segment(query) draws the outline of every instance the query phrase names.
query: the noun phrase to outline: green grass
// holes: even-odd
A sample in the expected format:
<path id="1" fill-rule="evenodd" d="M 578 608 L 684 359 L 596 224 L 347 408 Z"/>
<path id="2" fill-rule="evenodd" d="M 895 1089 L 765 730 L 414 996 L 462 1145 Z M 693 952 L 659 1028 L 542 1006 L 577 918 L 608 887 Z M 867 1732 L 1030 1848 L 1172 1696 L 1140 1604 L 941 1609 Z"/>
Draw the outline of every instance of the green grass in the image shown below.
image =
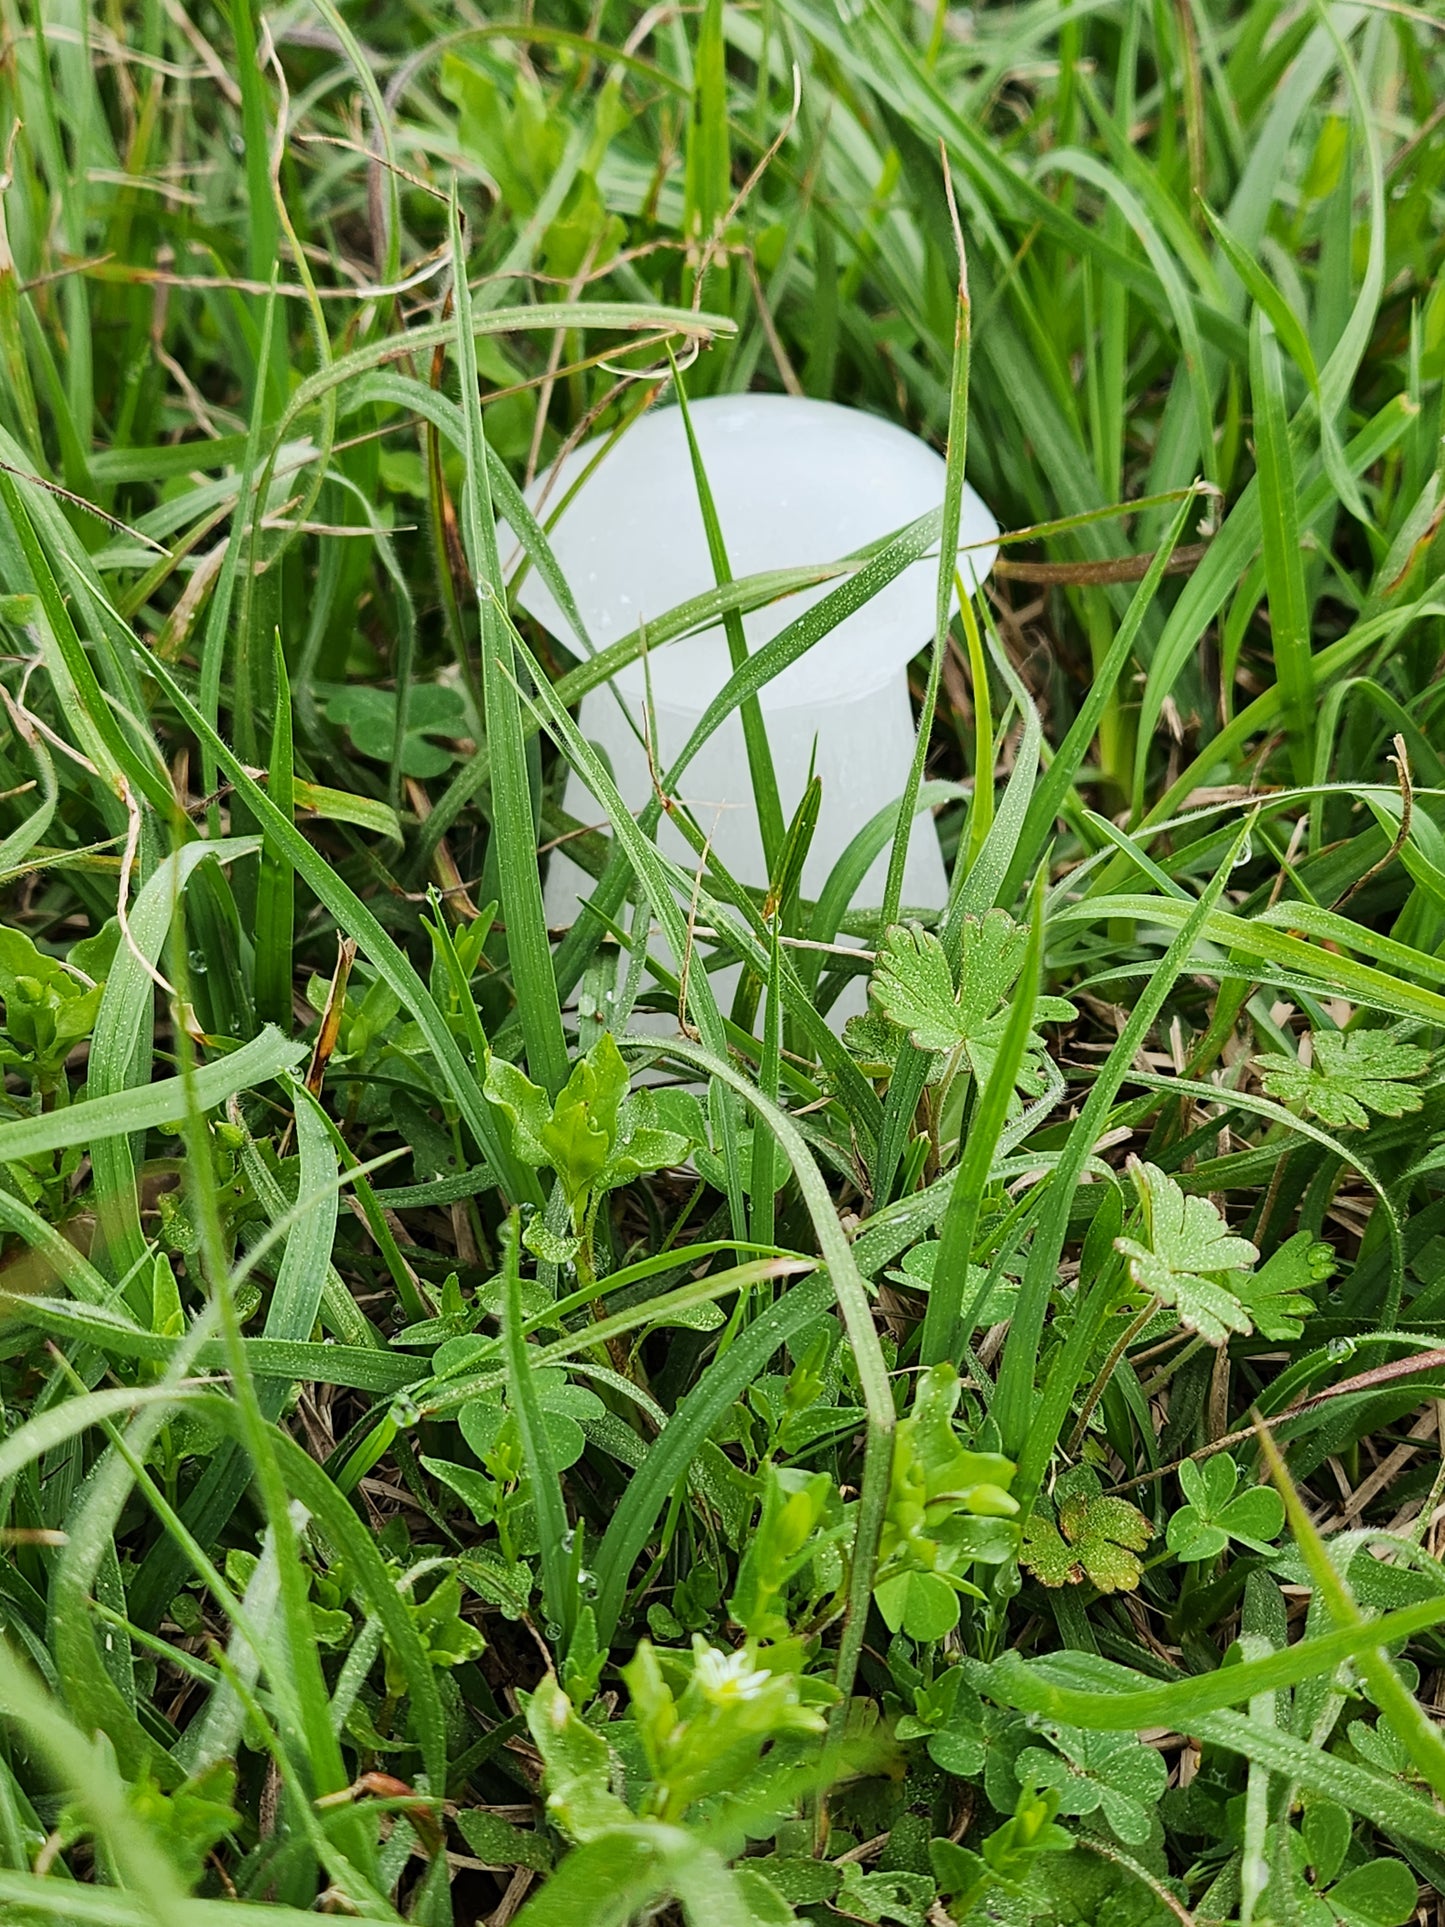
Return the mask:
<path id="1" fill-rule="evenodd" d="M 676 13 L 548 0 L 507 19 L 426 4 L 35 6 L 4 8 L 0 294 L 0 1060 L 0 1921 L 184 1927 L 338 1916 L 540 1927 L 1097 1923 L 1099 1927 L 1396 1927 L 1445 1918 L 1441 1416 L 1445 1408 L 1445 586 L 1441 582 L 1445 22 L 1428 7 L 1203 1 L 912 9 L 890 0 L 716 0 Z M 509 605 L 494 529 L 503 516 L 564 609 L 573 598 L 520 491 L 573 437 L 626 426 L 679 381 L 689 400 L 749 387 L 830 397 L 901 421 L 949 457 L 940 509 L 827 575 L 829 594 L 749 657 L 740 616 L 821 572 L 738 579 L 698 461 L 717 587 L 597 655 L 573 656 Z M 786 820 L 757 692 L 913 561 L 939 556 L 936 634 L 910 673 L 924 733 L 910 783 L 812 902 L 795 887 L 818 796 Z M 583 694 L 705 619 L 726 627 L 734 674 L 661 784 L 697 872 L 659 849 L 660 800 L 634 818 L 575 721 Z M 773 887 L 746 889 L 714 863 L 686 806 L 689 762 L 740 711 Z M 1010 533 L 985 597 L 949 620 L 964 471 Z M 918 807 L 935 814 L 952 894 L 930 927 L 898 923 Z M 537 852 L 560 839 L 596 880 L 592 914 L 548 932 Z M 871 1018 L 834 1035 L 840 933 L 861 940 Z M 564 814 L 568 767 L 604 802 L 605 831 Z M 686 1029 L 633 1033 L 634 1012 L 677 1013 L 686 954 Z M 888 850 L 885 902 L 855 902 L 858 876 Z M 721 1005 L 709 971 L 742 961 L 743 990 Z"/>

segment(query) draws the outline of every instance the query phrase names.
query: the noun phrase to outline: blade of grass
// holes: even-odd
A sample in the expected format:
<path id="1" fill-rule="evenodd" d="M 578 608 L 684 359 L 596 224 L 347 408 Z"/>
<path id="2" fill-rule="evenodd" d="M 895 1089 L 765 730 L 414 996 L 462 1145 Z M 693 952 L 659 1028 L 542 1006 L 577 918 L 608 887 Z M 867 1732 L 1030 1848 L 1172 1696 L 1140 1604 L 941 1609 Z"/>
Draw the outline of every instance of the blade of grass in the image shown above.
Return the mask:
<path id="1" fill-rule="evenodd" d="M 561 1651 L 570 1644 L 576 1625 L 577 1596 L 565 1505 L 534 1376 L 535 1368 L 524 1337 L 519 1263 L 520 1225 L 515 1211 L 502 1230 L 504 1302 L 503 1345 L 509 1404 L 515 1416 L 528 1475 L 528 1490 L 536 1516 L 540 1548 L 543 1595 L 549 1622 L 549 1636 Z"/>
<path id="2" fill-rule="evenodd" d="M 1250 366 L 1265 578 L 1268 592 L 1271 644 L 1292 768 L 1297 782 L 1309 782 L 1314 762 L 1315 692 L 1309 606 L 1304 572 L 1298 490 L 1289 438 L 1283 388 L 1283 375 L 1277 337 L 1263 310 L 1256 310 L 1251 330 Z"/>
<path id="3" fill-rule="evenodd" d="M 336 919 L 339 926 L 356 941 L 417 1022 L 436 1057 L 469 1130 L 512 1199 L 536 1203 L 544 1201 L 535 1174 L 512 1158 L 496 1119 L 443 1016 L 404 953 L 365 904 L 276 807 L 215 730 L 210 727 L 165 664 L 147 656 L 152 671 L 181 716 L 200 742 L 210 744 L 229 781 L 242 793 L 261 829 L 286 851 L 299 878 Z"/>
<path id="4" fill-rule="evenodd" d="M 292 1025 L 292 963 L 294 943 L 295 872 L 286 851 L 271 840 L 264 841 L 257 887 L 254 935 L 254 993 L 258 1015 L 285 1031 Z M 293 787 L 294 760 L 290 684 L 279 629 L 274 634 L 273 669 L 274 712 L 266 793 L 279 813 L 289 819 L 294 814 Z"/>
<path id="5" fill-rule="evenodd" d="M 918 794 L 922 784 L 931 741 L 944 660 L 949 646 L 949 628 L 958 564 L 958 539 L 966 471 L 971 318 L 966 251 L 945 152 L 943 159 L 944 183 L 953 224 L 957 258 L 957 278 L 943 509 L 940 526 L 933 646 L 928 679 L 920 712 L 917 744 L 899 807 L 888 867 L 882 913 L 882 928 L 898 921 L 906 862 Z M 976 792 L 989 780 L 979 767 L 975 772 Z"/>
<path id="6" fill-rule="evenodd" d="M 454 196 L 450 216 L 457 352 L 463 414 L 468 438 L 464 530 L 480 612 L 485 717 L 491 772 L 493 834 L 497 840 L 502 909 L 515 993 L 532 1077 L 553 1097 L 570 1074 L 557 987 L 545 925 L 531 790 L 527 770 L 510 626 L 496 543 L 472 319 L 459 212 Z"/>
<path id="7" fill-rule="evenodd" d="M 965 1141 L 942 1225 L 920 1342 L 919 1361 L 923 1367 L 958 1358 L 960 1344 L 972 1334 L 972 1320 L 963 1316 L 977 1225 L 983 1197 L 1029 1039 L 1041 975 L 1044 929 L 1043 894 L 1044 872 L 1037 874 L 1031 900 L 1028 946 L 1020 974 L 1011 993 L 1009 1013 L 994 1062 L 969 1119 Z"/>
<path id="8" fill-rule="evenodd" d="M 64 1110 L 0 1124 L 0 1160 L 26 1159 L 47 1151 L 88 1144 L 104 1136 L 134 1133 L 175 1121 L 182 1108 L 186 1087 L 182 1078 L 176 1077 L 80 1102 Z M 305 1046 L 291 1043 L 269 1026 L 256 1039 L 194 1073 L 195 1100 L 208 1110 L 240 1091 L 253 1088 L 296 1066 L 305 1054 Z"/>
<path id="9" fill-rule="evenodd" d="M 1191 960 L 1195 944 L 1225 887 L 1249 830 L 1243 826 L 1214 878 L 1191 909 L 1095 1079 L 1050 1179 L 1043 1210 L 1033 1240 L 999 1371 L 994 1409 L 1005 1451 L 1020 1461 L 1019 1498 L 1026 1512 L 1055 1442 L 1040 1440 L 1033 1426 L 1035 1402 L 1034 1375 L 1049 1299 L 1056 1283 L 1073 1194 L 1122 1082 L 1161 1011 L 1175 981 Z"/>
<path id="10" fill-rule="evenodd" d="M 754 802 L 757 812 L 765 872 L 774 874 L 785 839 L 785 825 L 764 717 L 755 693 L 743 698 L 739 708 Z M 733 581 L 723 533 L 688 407 L 685 386 L 674 365 L 674 385 L 689 447 L 692 471 L 717 589 L 725 590 Z M 724 627 L 731 666 L 736 674 L 750 659 L 739 611 L 733 606 L 724 614 Z M 710 0 L 709 11 L 717 11 L 718 42 L 721 47 L 721 0 Z"/>

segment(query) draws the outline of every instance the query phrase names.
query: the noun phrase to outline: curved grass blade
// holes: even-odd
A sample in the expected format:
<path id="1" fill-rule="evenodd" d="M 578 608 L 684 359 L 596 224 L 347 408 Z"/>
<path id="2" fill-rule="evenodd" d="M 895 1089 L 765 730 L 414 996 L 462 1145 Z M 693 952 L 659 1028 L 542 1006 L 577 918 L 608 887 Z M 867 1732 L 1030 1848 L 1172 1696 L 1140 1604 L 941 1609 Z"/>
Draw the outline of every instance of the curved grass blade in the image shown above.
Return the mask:
<path id="1" fill-rule="evenodd" d="M 495 1117 L 440 1010 L 408 959 L 370 910 L 269 799 L 228 746 L 194 706 L 166 665 L 144 652 L 138 641 L 135 646 L 198 741 L 211 744 L 219 764 L 266 834 L 288 852 L 298 877 L 364 950 L 381 975 L 413 1015 L 436 1059 L 469 1130 L 511 1197 L 539 1204 L 545 1201 L 535 1174 L 512 1158 Z"/>
<path id="2" fill-rule="evenodd" d="M 508 953 L 529 1067 L 533 1078 L 554 1098 L 568 1077 L 569 1068 L 557 987 L 543 911 L 536 828 L 527 769 L 511 629 L 496 544 L 470 299 L 458 207 L 453 197 L 450 215 L 457 353 L 467 444 L 467 485 L 464 502 L 464 531 L 480 613 L 485 722 L 491 767 L 492 817 Z"/>
<path id="3" fill-rule="evenodd" d="M 83 1101 L 62 1111 L 0 1124 L 0 1160 L 26 1159 L 43 1152 L 153 1128 L 176 1120 L 183 1113 L 188 1087 L 203 1111 L 211 1109 L 240 1091 L 256 1087 L 297 1066 L 306 1053 L 305 1046 L 288 1041 L 269 1025 L 257 1038 L 197 1071 L 189 1084 L 181 1076 Z"/>
<path id="4" fill-rule="evenodd" d="M 964 1316 L 964 1301 L 980 1207 L 1030 1036 L 1041 973 L 1044 924 L 1042 870 L 1033 890 L 1027 952 L 1011 997 L 1009 1012 L 993 1066 L 970 1118 L 941 1231 L 920 1341 L 919 1359 L 923 1367 L 958 1358 L 960 1345 L 973 1331 L 973 1318 Z"/>
<path id="5" fill-rule="evenodd" d="M 1006 1452 L 1019 1460 L 1017 1492 L 1025 1512 L 1047 1465 L 1055 1441 L 1042 1439 L 1033 1424 L 1035 1403 L 1034 1374 L 1047 1309 L 1067 1231 L 1071 1199 L 1118 1091 L 1177 979 L 1190 960 L 1196 942 L 1221 895 L 1249 830 L 1246 824 L 1165 955 L 1095 1079 L 1048 1184 L 1040 1221 L 1036 1228 L 998 1376 L 994 1409 Z"/>

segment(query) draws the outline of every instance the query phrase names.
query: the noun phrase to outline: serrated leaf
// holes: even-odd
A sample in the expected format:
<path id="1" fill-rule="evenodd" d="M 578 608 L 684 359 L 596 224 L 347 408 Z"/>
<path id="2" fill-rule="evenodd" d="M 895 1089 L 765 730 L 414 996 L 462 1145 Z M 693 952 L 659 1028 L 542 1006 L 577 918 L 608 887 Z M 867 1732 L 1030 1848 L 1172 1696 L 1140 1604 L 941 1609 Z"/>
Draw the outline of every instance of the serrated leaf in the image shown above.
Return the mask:
<path id="1" fill-rule="evenodd" d="M 1053 1521 L 1037 1510 L 1026 1524 L 1019 1563 L 1048 1588 L 1057 1589 L 1069 1584 L 1083 1583 L 1083 1570 L 1072 1549 L 1064 1540 Z"/>
<path id="2" fill-rule="evenodd" d="M 1310 1293 L 1331 1276 L 1337 1262 L 1332 1248 L 1301 1230 L 1282 1243 L 1254 1273 L 1238 1272 L 1231 1274 L 1230 1288 L 1244 1304 L 1258 1332 L 1270 1340 L 1281 1342 L 1298 1338 L 1316 1307 Z"/>
<path id="3" fill-rule="evenodd" d="M 1264 1054 L 1257 1059 L 1266 1093 L 1333 1128 L 1365 1129 L 1371 1112 L 1393 1118 L 1420 1110 L 1424 1098 L 1411 1084 L 1430 1069 L 1431 1054 L 1420 1046 L 1396 1041 L 1386 1032 L 1365 1030 L 1353 1032 L 1316 1031 L 1312 1036 L 1313 1062 L 1308 1067 L 1283 1054 Z"/>
<path id="4" fill-rule="evenodd" d="M 938 939 L 917 924 L 892 926 L 884 935 L 869 991 L 876 1012 L 907 1033 L 916 1048 L 937 1055 L 961 1052 L 975 1081 L 983 1088 L 999 1052 L 1008 1018 L 1007 1000 L 1020 974 L 1027 948 L 1027 930 L 997 908 L 981 917 L 965 917 L 960 934 L 959 980 L 956 992 L 946 955 Z M 1018 1090 L 1031 1097 L 1044 1088 L 1048 1079 L 1040 1061 L 1045 1044 L 1032 1029 L 1017 1079 Z M 1074 1006 L 1062 998 L 1040 995 L 1034 1004 L 1033 1021 L 1066 1021 L 1076 1014 Z M 868 1067 L 879 1072 L 892 1066 L 874 1026 L 853 1032 L 854 1047 L 871 1051 L 878 1061 Z"/>
<path id="5" fill-rule="evenodd" d="M 1121 1236 L 1115 1246 L 1128 1260 L 1131 1277 L 1139 1288 L 1177 1311 L 1182 1323 L 1216 1346 L 1224 1344 L 1231 1332 L 1250 1334 L 1252 1321 L 1238 1293 L 1230 1287 L 1235 1275 L 1253 1267 L 1259 1255 L 1255 1245 L 1230 1233 L 1224 1217 L 1208 1199 L 1190 1195 L 1158 1168 L 1131 1158 L 1129 1170 L 1140 1201 L 1148 1243 Z"/>
<path id="6" fill-rule="evenodd" d="M 1137 1587 L 1142 1568 L 1136 1554 L 1147 1546 L 1154 1529 L 1144 1514 L 1120 1497 L 1103 1494 L 1097 1477 L 1086 1468 L 1077 1468 L 1060 1481 L 1058 1492 L 1058 1522 L 1056 1527 L 1040 1510 L 1033 1514 L 1026 1529 L 1020 1562 L 1044 1584 L 1054 1588 L 1086 1579 L 1102 1592 L 1131 1591 Z"/>
<path id="7" fill-rule="evenodd" d="M 967 1035 L 955 995 L 952 975 L 941 942 L 918 924 L 892 926 L 884 935 L 869 991 L 876 1005 L 893 1024 L 907 1031 L 916 1049 L 938 1052 L 953 1050 Z"/>
<path id="8" fill-rule="evenodd" d="M 836 1908 L 846 1916 L 882 1927 L 882 1923 L 896 1923 L 896 1927 L 925 1927 L 926 1915 L 936 1891 L 932 1877 L 906 1872 L 865 1873 L 855 1861 L 845 1864 L 843 1883 L 836 1898 Z"/>

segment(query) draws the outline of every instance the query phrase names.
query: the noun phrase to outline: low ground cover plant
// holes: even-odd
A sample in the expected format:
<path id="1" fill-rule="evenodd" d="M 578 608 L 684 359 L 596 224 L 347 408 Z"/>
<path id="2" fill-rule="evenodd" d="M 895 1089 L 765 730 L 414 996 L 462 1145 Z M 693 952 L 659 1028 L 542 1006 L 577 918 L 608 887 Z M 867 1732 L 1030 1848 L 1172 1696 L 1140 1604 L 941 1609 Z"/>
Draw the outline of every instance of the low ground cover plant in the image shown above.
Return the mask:
<path id="1" fill-rule="evenodd" d="M 1404 1927 L 1445 1905 L 1443 1419 L 1445 1399 L 1445 777 L 1441 764 L 1442 21 L 1398 0 L 918 8 L 877 0 L 456 10 L 416 1 L 102 5 L 5 7 L 0 285 L 0 1060 L 0 1920 L 175 1927 L 343 1916 L 426 1923 L 1168 1927 Z M 788 581 L 731 579 L 603 652 L 570 651 L 516 611 L 492 530 L 501 516 L 564 607 L 571 595 L 522 490 L 567 447 L 666 403 L 755 388 L 834 399 L 901 421 L 948 455 L 944 503 L 863 558 L 800 556 Z M 767 830 L 768 888 L 728 875 L 680 764 L 634 816 L 575 721 L 581 696 L 649 649 L 828 577 L 829 595 L 734 674 L 712 720 L 741 711 L 760 788 L 772 780 L 755 692 L 922 553 L 938 576 L 939 630 L 911 672 L 925 756 L 854 859 L 893 852 L 883 902 L 798 887 L 820 794 Z M 964 473 L 1007 531 L 989 587 L 950 614 Z M 919 807 L 933 810 L 951 875 L 940 913 L 902 900 L 902 850 Z M 591 914 L 549 931 L 540 879 L 559 845 L 595 880 Z M 604 806 L 584 824 L 560 804 L 572 768 Z M 664 814 L 694 848 L 690 865 L 658 845 Z M 864 1014 L 827 1020 L 861 979 Z"/>

